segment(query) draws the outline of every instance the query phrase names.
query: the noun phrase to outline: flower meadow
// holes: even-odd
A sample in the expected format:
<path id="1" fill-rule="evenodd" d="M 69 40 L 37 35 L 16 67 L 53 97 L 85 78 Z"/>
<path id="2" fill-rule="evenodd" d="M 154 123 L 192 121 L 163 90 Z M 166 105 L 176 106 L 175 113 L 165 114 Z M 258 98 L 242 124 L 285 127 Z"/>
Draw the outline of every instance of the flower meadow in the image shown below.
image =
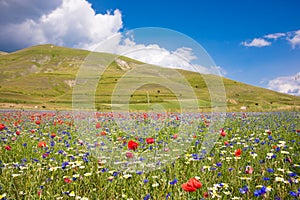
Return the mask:
<path id="1" fill-rule="evenodd" d="M 300 161 L 299 156 L 300 134 L 300 112 L 246 113 L 227 113 L 223 126 L 212 133 L 218 136 L 213 144 L 213 148 L 208 151 L 202 143 L 208 134 L 212 134 L 209 126 L 213 118 L 211 113 L 191 113 L 187 115 L 179 113 L 156 114 L 150 115 L 146 113 L 132 113 L 128 116 L 121 113 L 95 113 L 88 121 L 84 115 L 74 115 L 68 112 L 42 111 L 0 111 L 0 199 L 151 199 L 283 199 L 300 199 Z M 132 129 L 126 129 L 126 123 L 129 116 L 135 124 Z M 182 132 L 190 127 L 196 127 L 189 136 Z M 129 167 L 133 162 L 145 167 Z M 151 133 L 146 132 L 142 127 L 151 127 Z M 180 123 L 184 124 L 182 129 L 178 128 Z M 113 119 L 123 119 L 117 123 Z M 185 123 L 187 117 L 193 118 Z M 166 144 L 174 144 L 171 148 Z M 148 160 L 147 166 L 142 164 Z"/>

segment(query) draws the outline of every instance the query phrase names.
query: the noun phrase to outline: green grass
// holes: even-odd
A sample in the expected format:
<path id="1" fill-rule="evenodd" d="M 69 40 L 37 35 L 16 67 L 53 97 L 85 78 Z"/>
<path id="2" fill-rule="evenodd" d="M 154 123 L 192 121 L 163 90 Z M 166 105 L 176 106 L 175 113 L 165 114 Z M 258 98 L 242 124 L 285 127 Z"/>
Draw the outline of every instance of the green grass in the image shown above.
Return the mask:
<path id="1" fill-rule="evenodd" d="M 1 102 L 6 103 L 18 104 L 16 107 L 24 106 L 28 108 L 32 108 L 37 104 L 42 104 L 49 109 L 72 109 L 72 96 L 73 88 L 67 84 L 71 81 L 75 81 L 79 67 L 84 63 L 84 59 L 89 56 L 89 60 L 90 64 L 101 63 L 105 63 L 109 60 L 114 60 L 116 55 L 104 53 L 92 53 L 88 51 L 60 47 L 48 44 L 36 46 L 0 56 L 0 90 Z M 281 110 L 282 109 L 297 110 L 300 106 L 300 97 L 292 96 L 245 84 L 222 77 L 226 93 L 226 97 L 227 111 L 238 111 L 241 106 L 247 106 L 249 111 Z M 142 109 L 148 109 L 143 105 L 148 104 L 148 99 L 150 99 L 150 107 L 160 103 L 172 110 L 179 110 L 177 99 L 175 93 L 164 86 L 153 83 L 138 88 L 130 93 L 125 93 L 124 95 L 130 95 L 130 107 L 137 110 Z M 139 77 L 130 77 L 126 74 L 131 70 L 124 70 L 114 61 L 104 71 L 96 88 L 95 99 L 95 104 L 97 108 L 110 108 L 106 105 L 111 103 L 112 95 L 117 85 L 121 80 L 130 81 L 144 80 Z M 210 81 L 214 83 L 213 79 L 218 79 L 218 77 L 211 75 L 202 75 L 189 71 L 177 70 L 189 83 L 189 87 L 193 89 L 199 102 L 200 110 L 212 106 L 206 81 Z M 130 65 L 132 69 L 143 63 L 123 56 L 119 58 Z M 146 66 L 152 68 L 157 71 L 162 71 L 162 68 L 158 68 L 154 66 Z M 180 82 L 184 78 L 174 77 L 172 79 Z"/>

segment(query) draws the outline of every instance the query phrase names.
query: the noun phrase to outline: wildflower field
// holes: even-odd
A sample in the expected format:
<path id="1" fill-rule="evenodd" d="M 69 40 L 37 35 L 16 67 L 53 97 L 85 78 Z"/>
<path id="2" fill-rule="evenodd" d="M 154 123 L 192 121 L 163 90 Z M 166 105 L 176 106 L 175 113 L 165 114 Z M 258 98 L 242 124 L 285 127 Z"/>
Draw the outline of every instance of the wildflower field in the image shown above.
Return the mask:
<path id="1" fill-rule="evenodd" d="M 300 161 L 299 157 L 300 131 L 300 112 L 246 113 L 227 113 L 222 128 L 213 131 L 209 128 L 212 118 L 212 113 L 190 113 L 189 115 L 178 113 L 159 114 L 133 113 L 128 116 L 121 113 L 96 113 L 88 119 L 83 115 L 74 115 L 70 112 L 40 111 L 0 111 L 0 199 L 145 199 L 283 199 L 300 199 Z M 203 143 L 208 133 L 217 136 L 212 148 L 208 150 Z M 135 124 L 126 130 L 127 117 L 134 119 Z M 197 130 L 188 135 L 183 133 L 191 127 Z M 127 165 L 133 161 L 143 167 L 131 167 Z M 151 127 L 151 133 L 143 132 L 143 127 Z M 185 123 L 188 116 L 194 119 Z M 183 124 L 182 129 L 178 128 L 178 124 Z M 141 163 L 148 161 L 147 166 Z M 176 144 L 170 147 L 166 144 Z"/>

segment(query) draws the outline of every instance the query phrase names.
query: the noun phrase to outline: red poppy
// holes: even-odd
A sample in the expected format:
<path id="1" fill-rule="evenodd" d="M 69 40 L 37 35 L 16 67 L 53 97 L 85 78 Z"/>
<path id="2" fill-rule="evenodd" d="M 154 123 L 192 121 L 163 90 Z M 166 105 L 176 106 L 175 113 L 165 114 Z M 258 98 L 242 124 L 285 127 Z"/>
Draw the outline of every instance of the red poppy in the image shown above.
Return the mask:
<path id="1" fill-rule="evenodd" d="M 193 178 L 188 181 L 197 189 L 201 188 L 202 187 L 202 183 L 197 179 L 195 178 Z"/>
<path id="2" fill-rule="evenodd" d="M 225 141 L 224 144 L 226 146 L 230 143 L 227 141 Z"/>
<path id="3" fill-rule="evenodd" d="M 20 130 L 16 131 L 16 135 L 20 135 L 20 131 L 18 131 Z"/>
<path id="4" fill-rule="evenodd" d="M 35 129 L 34 131 L 32 128 L 31 133 L 35 133 Z"/>
<path id="5" fill-rule="evenodd" d="M 40 125 L 41 121 L 39 120 L 38 120 L 34 122 L 38 125 Z"/>
<path id="6" fill-rule="evenodd" d="M 203 194 L 204 198 L 208 198 L 209 196 L 208 192 L 204 192 Z"/>
<path id="7" fill-rule="evenodd" d="M 5 129 L 5 125 L 4 124 L 0 124 L 0 131 L 4 129 Z"/>
<path id="8" fill-rule="evenodd" d="M 4 147 L 6 148 L 5 149 L 9 151 L 13 148 L 12 147 L 8 145 Z"/>
<path id="9" fill-rule="evenodd" d="M 224 137 L 226 136 L 226 132 L 222 129 L 220 130 L 220 134 L 223 138 Z"/>
<path id="10" fill-rule="evenodd" d="M 64 182 L 67 183 L 71 183 L 73 181 L 69 178 L 64 178 Z"/>
<path id="11" fill-rule="evenodd" d="M 51 135 L 51 138 L 55 138 L 56 136 L 55 132 L 54 134 L 53 132 Z"/>
<path id="12" fill-rule="evenodd" d="M 98 122 L 96 125 L 96 127 L 97 129 L 101 128 L 101 124 Z"/>
<path id="13" fill-rule="evenodd" d="M 241 149 L 237 149 L 235 152 L 235 156 L 237 157 L 241 156 L 242 152 L 242 150 Z"/>
<path id="14" fill-rule="evenodd" d="M 102 136 L 105 136 L 106 134 L 105 130 L 104 132 L 103 130 L 101 133 Z"/>
<path id="15" fill-rule="evenodd" d="M 193 192 L 202 187 L 202 183 L 197 179 L 195 178 L 191 178 L 189 181 L 183 184 L 182 183 L 182 187 L 181 185 L 182 189 L 188 192 Z"/>
<path id="16" fill-rule="evenodd" d="M 146 138 L 146 143 L 149 144 L 153 144 L 155 141 L 155 139 L 153 138 Z"/>
<path id="17" fill-rule="evenodd" d="M 42 141 L 38 143 L 38 147 L 42 148 L 47 146 L 46 142 L 44 141 Z"/>
<path id="18" fill-rule="evenodd" d="M 267 131 L 268 135 L 271 135 L 273 133 L 270 131 L 271 130 Z"/>
<path id="19" fill-rule="evenodd" d="M 193 192 L 197 190 L 198 189 L 194 187 L 191 183 L 188 182 L 181 185 L 181 186 L 183 190 L 189 192 Z"/>
<path id="20" fill-rule="evenodd" d="M 128 143 L 128 149 L 135 150 L 138 148 L 138 143 L 132 140 L 131 139 Z"/>

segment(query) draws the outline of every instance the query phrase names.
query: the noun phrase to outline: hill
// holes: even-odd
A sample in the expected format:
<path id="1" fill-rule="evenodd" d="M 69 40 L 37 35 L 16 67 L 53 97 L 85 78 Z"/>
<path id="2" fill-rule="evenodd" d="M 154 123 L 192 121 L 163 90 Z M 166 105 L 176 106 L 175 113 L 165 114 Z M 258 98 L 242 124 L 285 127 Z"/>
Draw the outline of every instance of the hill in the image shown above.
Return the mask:
<path id="1" fill-rule="evenodd" d="M 49 44 L 43 45 L 35 46 L 11 53 L 0 53 L 0 107 L 5 108 L 28 108 L 51 109 L 72 109 L 72 95 L 76 77 L 79 69 L 84 60 L 91 52 L 87 51 L 56 46 Z M 252 111 L 276 110 L 287 109 L 299 109 L 300 105 L 300 97 L 293 96 L 249 85 L 222 77 L 226 91 L 227 111 L 239 111 L 241 106 L 245 106 Z M 95 103 L 98 110 L 109 110 L 111 107 L 111 96 L 117 84 L 126 73 L 136 66 L 144 63 L 125 57 L 120 57 L 115 60 L 115 55 L 104 53 L 94 53 L 99 57 L 107 60 L 112 59 L 113 61 L 102 75 L 96 90 Z M 178 108 L 177 97 L 169 89 L 158 84 L 148 84 L 138 88 L 131 94 L 130 101 L 132 109 L 147 109 L 148 105 L 160 104 L 168 110 L 173 110 Z M 193 89 L 199 101 L 200 109 L 206 110 L 211 107 L 209 94 L 205 79 L 213 78 L 215 75 L 203 75 L 193 72 L 181 70 L 175 70 L 183 75 Z"/>

